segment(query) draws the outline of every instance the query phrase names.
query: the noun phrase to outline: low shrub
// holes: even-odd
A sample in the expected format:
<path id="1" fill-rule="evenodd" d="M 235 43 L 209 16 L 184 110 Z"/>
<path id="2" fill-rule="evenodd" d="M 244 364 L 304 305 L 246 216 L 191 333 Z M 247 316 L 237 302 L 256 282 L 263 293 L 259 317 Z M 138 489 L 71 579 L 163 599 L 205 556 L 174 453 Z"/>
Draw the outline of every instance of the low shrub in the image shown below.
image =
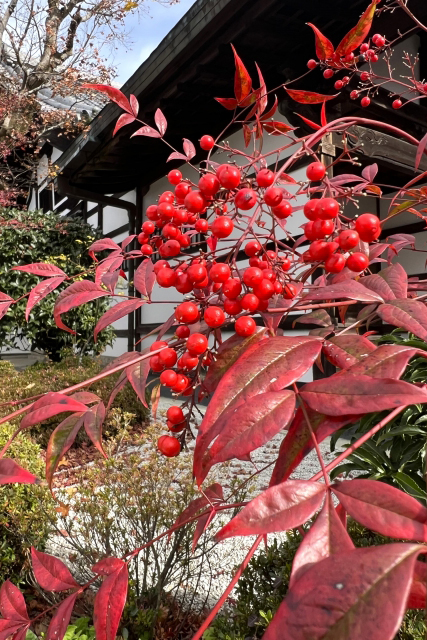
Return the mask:
<path id="1" fill-rule="evenodd" d="M 275 539 L 266 550 L 262 550 L 252 559 L 236 587 L 234 601 L 228 608 L 227 612 L 218 616 L 203 636 L 203 640 L 254 640 L 263 636 L 264 632 L 287 592 L 291 573 L 293 559 L 301 541 L 300 533 L 289 531 L 287 535 L 287 540 L 280 543 Z M 399 632 L 394 640 L 425 640 L 427 629 L 424 610 L 409 610 L 406 614 Z M 349 533 L 356 547 L 365 547 L 392 542 L 396 542 L 367 530 L 357 523 L 350 520 L 348 526 Z"/>
<path id="2" fill-rule="evenodd" d="M 15 484 L 9 484 L 1 487 L 0 498 L 0 582 L 8 579 L 16 583 L 21 581 L 25 575 L 25 566 L 31 544 L 39 549 L 43 550 L 50 528 L 50 521 L 54 516 L 54 503 L 46 486 Z M 7 456 L 12 458 L 34 474 L 40 477 L 44 477 L 44 468 L 40 446 L 31 439 L 26 433 L 21 433 L 8 450 Z M 0 426 L 0 449 L 7 442 L 14 430 L 11 424 L 5 423 Z"/>
<path id="3" fill-rule="evenodd" d="M 20 372 L 16 371 L 8 361 L 0 361 L 0 404 L 5 402 L 34 396 L 43 393 L 48 389 L 52 391 L 58 391 L 69 386 L 79 383 L 98 374 L 104 367 L 100 359 L 87 356 L 80 358 L 69 354 L 59 362 L 43 362 L 37 363 Z M 127 384 L 125 388 L 115 397 L 114 406 L 132 414 L 132 425 L 140 425 L 147 420 L 148 412 L 137 397 L 131 386 Z M 98 381 L 91 386 L 90 390 L 99 395 L 106 405 L 119 374 Z M 58 417 L 38 425 L 31 430 L 31 434 L 43 445 L 47 444 L 53 425 L 58 424 Z M 105 430 L 105 436 L 114 435 L 116 429 L 113 422 L 109 421 Z M 6 415 L 10 410 L 10 406 L 0 407 L 1 415 Z M 86 438 L 82 431 L 80 438 Z"/>

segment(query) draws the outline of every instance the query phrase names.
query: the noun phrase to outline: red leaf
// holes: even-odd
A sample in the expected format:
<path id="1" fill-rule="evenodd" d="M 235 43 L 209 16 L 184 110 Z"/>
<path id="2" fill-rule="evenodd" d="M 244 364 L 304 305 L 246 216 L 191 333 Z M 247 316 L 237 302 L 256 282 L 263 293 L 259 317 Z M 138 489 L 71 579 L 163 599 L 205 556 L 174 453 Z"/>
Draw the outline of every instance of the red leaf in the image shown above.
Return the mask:
<path id="1" fill-rule="evenodd" d="M 199 466 L 206 448 L 218 433 L 218 419 L 224 411 L 230 407 L 232 403 L 234 408 L 247 401 L 252 397 L 263 392 L 280 390 L 296 381 L 312 366 L 321 350 L 322 341 L 317 338 L 305 336 L 279 336 L 250 346 L 246 350 L 222 377 L 210 402 L 198 432 L 194 457 L 194 476 L 199 477 Z"/>
<path id="2" fill-rule="evenodd" d="M 313 290 L 304 296 L 303 300 L 329 300 L 345 298 L 356 300 L 363 302 L 383 302 L 383 299 L 376 293 L 354 280 L 347 280 Z"/>
<path id="3" fill-rule="evenodd" d="M 243 124 L 243 131 L 245 147 L 248 147 L 251 141 L 252 137 L 252 131 L 249 125 Z"/>
<path id="4" fill-rule="evenodd" d="M 218 428 L 219 436 L 205 455 L 203 463 L 204 470 L 202 476 L 197 478 L 198 484 L 202 483 L 208 472 L 213 465 L 235 458 L 240 459 L 246 459 L 251 452 L 262 446 L 288 425 L 293 416 L 295 408 L 295 395 L 293 391 L 285 390 L 258 394 L 237 408 L 235 412 L 227 411 L 223 419 L 220 418 Z"/>
<path id="5" fill-rule="evenodd" d="M 124 110 L 131 114 L 133 113 L 131 106 L 128 100 L 124 94 L 120 90 L 115 88 L 108 85 L 85 83 L 81 85 L 81 88 L 93 89 L 104 93 L 108 95 L 109 99 L 117 104 Z"/>
<path id="6" fill-rule="evenodd" d="M 183 146 L 184 152 L 188 160 L 191 160 L 196 154 L 196 150 L 192 142 L 184 137 L 183 142 Z"/>
<path id="7" fill-rule="evenodd" d="M 369 33 L 377 4 L 381 0 L 374 0 L 365 11 L 354 28 L 350 30 L 337 47 L 336 52 L 336 57 L 343 57 L 355 50 L 364 42 Z"/>
<path id="8" fill-rule="evenodd" d="M 298 466 L 303 459 L 313 450 L 314 446 L 309 427 L 303 411 L 299 408 L 289 429 L 281 444 L 278 457 L 274 467 L 270 482 L 270 487 L 285 481 Z M 327 416 L 323 413 L 316 412 L 307 407 L 306 412 L 310 421 L 310 424 L 316 436 L 317 442 L 320 443 L 339 429 L 344 426 L 355 421 L 356 417 L 351 415 L 339 417 Z"/>
<path id="9" fill-rule="evenodd" d="M 396 298 L 396 297 L 389 285 L 384 278 L 377 274 L 373 274 L 371 275 L 362 277 L 359 281 L 363 286 L 377 293 L 384 300 L 392 300 Z"/>
<path id="10" fill-rule="evenodd" d="M 160 400 L 161 394 L 161 385 L 160 383 L 156 385 L 155 385 L 152 390 L 150 400 L 151 408 L 151 412 L 154 420 L 156 420 L 157 416 L 157 412 Z"/>
<path id="11" fill-rule="evenodd" d="M 328 415 L 363 414 L 391 409 L 401 406 L 427 402 L 427 391 L 406 382 L 386 378 L 378 379 L 361 375 L 352 375 L 346 372 L 345 374 L 337 374 L 325 379 L 320 379 L 305 385 L 301 391 L 302 399 L 313 409 L 320 412 L 327 411 Z"/>
<path id="12" fill-rule="evenodd" d="M 365 337 L 358 334 L 344 334 L 340 336 L 333 337 L 325 341 L 322 350 L 327 359 L 335 366 L 341 369 L 347 369 L 376 350 L 376 346 Z"/>
<path id="13" fill-rule="evenodd" d="M 92 571 L 97 574 L 107 576 L 111 574 L 120 570 L 125 565 L 124 561 L 118 558 L 114 557 L 106 557 L 98 562 L 92 567 Z"/>
<path id="14" fill-rule="evenodd" d="M 144 305 L 146 301 L 142 299 L 128 299 L 130 300 L 125 300 L 116 304 L 105 312 L 98 321 L 94 330 L 94 339 L 96 343 L 99 332 L 103 330 L 109 325 L 139 308 Z"/>
<path id="15" fill-rule="evenodd" d="M 261 71 L 257 63 L 255 63 L 256 68 L 258 73 L 260 87 L 259 90 L 259 97 L 257 101 L 258 109 L 257 109 L 259 117 L 263 114 L 267 106 L 268 102 L 268 97 L 266 85 Z"/>
<path id="16" fill-rule="evenodd" d="M 235 96 L 237 103 L 240 103 L 248 97 L 251 91 L 252 85 L 252 81 L 247 70 L 242 61 L 238 55 L 233 45 L 231 45 L 233 51 L 235 63 L 236 70 L 235 71 L 234 86 L 234 90 Z"/>
<path id="17" fill-rule="evenodd" d="M 300 114 L 295 114 L 299 117 L 308 125 L 312 128 L 312 129 L 317 130 L 321 129 L 321 126 L 309 119 L 305 117 Z"/>
<path id="18" fill-rule="evenodd" d="M 15 301 L 7 295 L 8 300 L 4 300 L 4 299 L 0 300 L 0 319 L 4 317 L 8 311 L 10 307 Z M 6 294 L 2 294 L 3 297 Z"/>
<path id="19" fill-rule="evenodd" d="M 23 622 L 7 619 L 0 619 L 0 640 L 5 640 L 10 637 L 17 633 L 23 626 L 28 627 L 28 624 L 24 624 Z"/>
<path id="20" fill-rule="evenodd" d="M 128 236 L 121 242 L 121 247 L 123 251 L 128 247 L 128 246 L 137 236 L 136 234 L 132 234 Z"/>
<path id="21" fill-rule="evenodd" d="M 354 547 L 353 543 L 335 510 L 330 493 L 328 493 L 323 507 L 316 520 L 302 541 L 293 560 L 292 571 L 290 579 L 289 588 L 292 588 L 293 584 L 314 564 L 334 554 L 351 551 Z"/>
<path id="22" fill-rule="evenodd" d="M 128 380 L 127 381 L 126 371 L 122 371 L 118 379 L 113 388 L 109 398 L 106 410 L 108 411 L 114 401 L 114 400 L 117 395 L 126 385 Z"/>
<path id="23" fill-rule="evenodd" d="M 262 126 L 266 132 L 275 135 L 282 135 L 291 131 L 295 128 L 280 121 L 271 121 L 267 122 L 263 121 Z"/>
<path id="24" fill-rule="evenodd" d="M 218 98 L 214 98 L 217 102 L 229 110 L 234 110 L 237 106 L 237 100 L 233 98 L 220 98 L 216 97 Z"/>
<path id="25" fill-rule="evenodd" d="M 162 111 L 158 108 L 155 113 L 154 119 L 157 127 L 162 137 L 165 133 L 167 128 L 167 121 Z"/>
<path id="26" fill-rule="evenodd" d="M 238 535 L 257 535 L 289 530 L 297 527 L 306 522 L 320 507 L 324 499 L 325 485 L 311 481 L 299 480 L 289 480 L 281 484 L 269 488 L 247 504 L 239 513 L 216 534 L 215 539 L 219 541 Z"/>
<path id="27" fill-rule="evenodd" d="M 295 101 L 299 103 L 308 104 L 319 104 L 332 99 L 336 98 L 339 94 L 331 95 L 325 95 L 309 91 L 295 90 L 288 89 L 285 85 L 284 87 L 290 97 Z"/>
<path id="28" fill-rule="evenodd" d="M 150 298 L 156 280 L 156 276 L 154 272 L 154 265 L 150 258 L 148 258 L 139 265 L 134 274 L 134 283 L 135 287 L 139 293 Z"/>
<path id="29" fill-rule="evenodd" d="M 221 485 L 217 483 L 214 483 L 204 491 L 204 495 L 197 498 L 193 499 L 176 520 L 173 526 L 177 526 L 185 522 L 194 516 L 202 509 L 206 507 L 211 503 L 215 505 L 219 504 L 224 501 L 223 491 Z"/>
<path id="30" fill-rule="evenodd" d="M 95 284 L 99 286 L 103 282 L 104 276 L 108 273 L 114 273 L 117 269 L 121 267 L 124 259 L 124 257 L 121 251 L 119 252 L 114 251 L 105 259 L 100 262 L 97 267 L 95 273 Z M 118 273 L 117 278 L 118 280 Z"/>
<path id="31" fill-rule="evenodd" d="M 415 565 L 413 578 L 411 588 L 406 606 L 408 609 L 412 608 L 425 609 L 427 597 L 426 583 L 427 575 L 427 565 L 425 562 L 417 561 Z"/>
<path id="32" fill-rule="evenodd" d="M 126 368 L 126 375 L 135 392 L 142 403 L 147 409 L 148 407 L 145 396 L 146 383 L 150 370 L 150 359 L 148 358 Z"/>
<path id="33" fill-rule="evenodd" d="M 58 267 L 52 264 L 48 263 L 32 263 L 32 264 L 17 266 L 11 268 L 11 270 L 17 270 L 21 271 L 35 275 L 46 277 L 55 276 L 61 276 L 66 277 L 66 273 Z"/>
<path id="34" fill-rule="evenodd" d="M 55 303 L 54 312 L 54 317 L 56 325 L 74 335 L 76 332 L 70 329 L 63 324 L 61 317 L 62 314 L 76 307 L 104 296 L 109 295 L 107 291 L 103 289 L 93 282 L 86 280 L 75 282 L 66 289 L 60 293 Z"/>
<path id="35" fill-rule="evenodd" d="M 399 379 L 403 374 L 410 359 L 419 353 L 427 358 L 427 353 L 421 351 L 417 349 L 401 345 L 389 344 L 380 345 L 375 351 L 374 351 L 349 368 L 348 373 L 355 375 L 361 374 L 370 376 L 376 378 L 388 378 Z"/>
<path id="36" fill-rule="evenodd" d="M 87 435 L 95 446 L 105 458 L 107 458 L 102 445 L 102 426 L 105 418 L 106 410 L 103 402 L 102 401 L 84 413 L 84 425 Z"/>
<path id="37" fill-rule="evenodd" d="M 262 121 L 268 120 L 274 116 L 277 110 L 278 104 L 278 99 L 276 95 L 275 94 L 275 98 L 274 103 L 271 109 L 267 112 L 262 115 L 261 120 Z"/>
<path id="38" fill-rule="evenodd" d="M 11 581 L 7 580 L 2 584 L 0 591 L 0 607 L 1 615 L 5 618 L 13 619 L 14 622 L 19 621 L 27 622 L 29 619 L 25 602 L 24 597 L 18 588 Z"/>
<path id="39" fill-rule="evenodd" d="M 78 432 L 83 424 L 83 411 L 69 416 L 59 424 L 51 434 L 47 448 L 46 455 L 46 479 L 50 488 L 51 488 L 53 476 L 56 471 L 60 461 L 73 444 Z"/>
<path id="40" fill-rule="evenodd" d="M 135 118 L 133 114 L 124 113 L 119 117 L 117 121 L 113 132 L 112 137 L 114 137 L 117 132 L 123 127 L 134 122 Z"/>
<path id="41" fill-rule="evenodd" d="M 201 536 L 204 532 L 211 521 L 212 523 L 212 518 L 215 510 L 211 510 L 211 513 L 205 515 L 200 517 L 197 521 L 193 537 L 191 550 L 194 554 L 198 542 Z"/>
<path id="42" fill-rule="evenodd" d="M 37 477 L 23 468 L 11 458 L 2 458 L 0 461 L 0 485 L 15 483 L 26 484 L 33 484 L 38 483 Z"/>
<path id="43" fill-rule="evenodd" d="M 54 556 L 38 551 L 33 547 L 31 547 L 32 566 L 35 578 L 41 587 L 46 590 L 55 592 L 67 590 L 71 588 L 78 588 L 80 585 L 74 579 L 69 570 L 63 562 Z"/>
<path id="44" fill-rule="evenodd" d="M 380 305 L 377 310 L 378 314 L 383 321 L 408 331 L 414 334 L 421 339 L 427 341 L 427 316 L 426 307 L 424 303 L 420 301 L 409 299 L 403 300 L 392 300 L 385 304 Z"/>
<path id="45" fill-rule="evenodd" d="M 137 99 L 135 95 L 131 94 L 129 98 L 130 103 L 133 115 L 135 116 L 135 119 L 138 115 L 139 109 L 139 104 Z"/>
<path id="46" fill-rule="evenodd" d="M 63 639 L 70 621 L 75 602 L 79 592 L 75 592 L 66 598 L 59 606 L 57 610 L 54 614 L 49 625 L 46 636 L 46 640 L 61 640 Z"/>
<path id="47" fill-rule="evenodd" d="M 263 636 L 263 640 L 281 640 L 288 637 L 294 640 L 320 640 L 328 638 L 335 640 L 359 640 L 364 637 L 373 640 L 392 640 L 397 632 L 404 614 L 416 560 L 423 547 L 411 544 L 399 543 L 357 549 L 339 554 L 335 554 L 310 567 L 289 591 Z"/>
<path id="48" fill-rule="evenodd" d="M 306 24 L 311 27 L 314 32 L 315 36 L 315 40 L 316 54 L 319 60 L 324 61 L 329 59 L 333 57 L 334 51 L 334 47 L 330 40 L 323 35 L 318 28 L 311 23 Z"/>
<path id="49" fill-rule="evenodd" d="M 244 352 L 251 345 L 265 339 L 265 328 L 258 328 L 250 337 L 242 337 L 237 334 L 233 335 L 222 343 L 218 349 L 216 360 L 210 365 L 202 386 L 210 393 L 214 392 L 218 384 L 225 373 Z"/>
<path id="50" fill-rule="evenodd" d="M 100 401 L 100 397 L 96 394 L 88 391 L 79 391 L 70 395 L 69 397 L 74 399 L 85 404 L 89 404 L 94 402 L 98 402 Z"/>
<path id="51" fill-rule="evenodd" d="M 104 581 L 96 595 L 94 606 L 94 623 L 96 638 L 98 640 L 114 640 L 116 636 L 122 613 L 126 600 L 128 584 L 128 570 L 126 564 L 107 577 Z"/>
<path id="52" fill-rule="evenodd" d="M 322 127 L 326 126 L 327 125 L 326 108 L 326 102 L 323 102 L 321 109 L 321 123 Z"/>
<path id="53" fill-rule="evenodd" d="M 378 275 L 385 280 L 393 292 L 396 298 L 406 298 L 407 296 L 408 277 L 404 268 L 398 262 L 380 271 Z"/>
<path id="54" fill-rule="evenodd" d="M 178 152 L 173 152 L 168 156 L 167 161 L 168 162 L 172 160 L 180 160 L 187 161 L 187 156 Z"/>
<path id="55" fill-rule="evenodd" d="M 333 484 L 332 489 L 342 505 L 352 518 L 364 526 L 385 536 L 396 538 L 401 538 L 427 542 L 427 509 L 417 500 L 399 489 L 379 481 L 367 479 L 355 479 Z"/>
<path id="56" fill-rule="evenodd" d="M 66 276 L 53 277 L 46 280 L 41 281 L 32 289 L 28 298 L 25 314 L 26 321 L 28 322 L 31 311 L 33 307 L 46 297 L 47 295 L 53 291 L 65 280 Z"/>
<path id="57" fill-rule="evenodd" d="M 46 420 L 62 412 L 76 412 L 86 411 L 87 407 L 83 404 L 63 394 L 55 392 L 49 392 L 34 403 L 29 411 L 21 421 L 21 428 L 27 428 L 33 425 Z"/>
<path id="58" fill-rule="evenodd" d="M 130 136 L 132 138 L 136 136 L 144 136 L 156 138 L 160 138 L 162 137 L 160 133 L 155 129 L 147 125 L 144 126 L 140 128 Z"/>
<path id="59" fill-rule="evenodd" d="M 420 165 L 423 154 L 425 151 L 427 144 L 427 134 L 425 134 L 418 144 L 416 152 L 415 165 L 415 169 L 418 170 Z"/>
<path id="60" fill-rule="evenodd" d="M 102 238 L 99 240 L 95 240 L 90 246 L 88 250 L 89 251 L 89 255 L 93 255 L 96 251 L 103 251 L 106 249 L 120 250 L 119 245 L 110 238 Z"/>
<path id="61" fill-rule="evenodd" d="M 309 324 L 314 324 L 323 327 L 327 327 L 331 326 L 331 318 L 325 309 L 319 309 L 314 311 L 307 313 L 297 318 L 293 323 L 293 328 L 296 323 Z"/>

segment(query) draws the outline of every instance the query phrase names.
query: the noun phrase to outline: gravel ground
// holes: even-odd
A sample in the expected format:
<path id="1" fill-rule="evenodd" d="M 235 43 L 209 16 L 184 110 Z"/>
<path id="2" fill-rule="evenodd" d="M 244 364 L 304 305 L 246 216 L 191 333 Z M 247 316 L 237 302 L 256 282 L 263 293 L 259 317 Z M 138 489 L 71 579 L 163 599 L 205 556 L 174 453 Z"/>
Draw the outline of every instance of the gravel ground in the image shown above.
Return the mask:
<path id="1" fill-rule="evenodd" d="M 193 584 L 186 584 L 187 593 L 197 593 L 197 599 L 200 603 L 204 602 L 208 594 L 207 606 L 212 606 L 222 594 L 229 583 L 235 567 L 239 565 L 243 560 L 254 540 L 253 536 L 229 539 L 216 545 L 210 550 L 208 562 L 201 578 Z M 236 478 L 241 482 L 251 477 L 256 470 L 264 467 L 276 459 L 283 434 L 279 434 L 265 446 L 252 454 L 252 463 L 235 460 L 219 472 L 212 471 L 206 483 L 219 481 L 226 490 L 230 485 L 232 480 Z M 308 479 L 318 472 L 320 468 L 316 453 L 312 452 L 304 459 L 291 478 Z M 254 496 L 267 487 L 269 482 L 272 465 L 247 483 L 251 491 L 250 496 Z M 58 536 L 52 536 L 48 545 L 49 551 L 62 557 L 66 563 L 70 565 L 66 541 Z M 176 402 L 170 398 L 162 398 L 159 403 L 158 414 L 159 419 L 165 422 L 165 414 L 168 407 Z M 216 518 L 207 535 L 215 533 L 221 524 L 227 523 L 227 516 L 220 514 Z M 324 458 L 327 463 L 334 457 L 329 451 L 329 440 L 325 440 L 320 446 Z M 276 538 L 283 540 L 286 534 L 269 534 L 269 540 Z M 190 453 L 194 445 L 189 445 Z M 199 407 L 204 413 L 205 407 Z"/>

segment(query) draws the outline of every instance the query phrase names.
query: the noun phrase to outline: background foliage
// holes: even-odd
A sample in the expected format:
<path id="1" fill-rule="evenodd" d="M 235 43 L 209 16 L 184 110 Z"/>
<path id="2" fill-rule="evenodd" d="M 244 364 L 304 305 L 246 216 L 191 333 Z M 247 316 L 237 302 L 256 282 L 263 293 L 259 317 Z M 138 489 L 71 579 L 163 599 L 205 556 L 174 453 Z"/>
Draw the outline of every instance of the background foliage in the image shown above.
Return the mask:
<path id="1" fill-rule="evenodd" d="M 0 256 L 0 290 L 16 299 L 25 294 L 42 279 L 30 274 L 11 270 L 12 266 L 41 262 L 49 262 L 65 270 L 69 276 L 78 274 L 94 264 L 86 251 L 93 240 L 100 237 L 99 233 L 81 219 L 62 219 L 52 212 L 33 211 L 27 212 L 11 209 L 0 208 L 0 234 L 2 249 Z M 99 318 L 108 308 L 108 301 L 100 299 L 65 314 L 69 326 L 78 331 L 76 337 L 59 329 L 53 320 L 53 309 L 55 300 L 59 292 L 67 287 L 67 283 L 63 283 L 56 291 L 40 302 L 31 314 L 27 324 L 25 318 L 26 298 L 11 307 L 2 320 L 0 326 L 0 345 L 27 349 L 46 353 L 54 360 L 58 360 L 62 349 L 72 347 L 79 354 L 100 353 L 113 342 L 114 330 L 110 327 L 100 333 L 97 343 L 93 339 L 93 328 Z"/>

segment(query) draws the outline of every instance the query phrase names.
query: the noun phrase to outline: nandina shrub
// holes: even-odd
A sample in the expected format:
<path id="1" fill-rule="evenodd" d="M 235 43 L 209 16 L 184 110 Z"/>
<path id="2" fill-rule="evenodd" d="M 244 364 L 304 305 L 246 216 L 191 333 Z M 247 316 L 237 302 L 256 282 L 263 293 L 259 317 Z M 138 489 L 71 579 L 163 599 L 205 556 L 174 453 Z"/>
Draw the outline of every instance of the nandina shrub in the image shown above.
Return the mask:
<path id="1" fill-rule="evenodd" d="M 181 406 L 169 407 L 165 432 L 157 440 L 157 448 L 167 459 L 180 455 L 194 437 L 193 425 L 199 399 L 210 397 L 198 430 L 193 453 L 193 474 L 200 492 L 166 532 L 135 549 L 105 557 L 90 567 L 95 577 L 81 585 L 61 560 L 32 549 L 35 580 L 46 590 L 70 593 L 53 611 L 48 637 L 62 636 L 77 599 L 99 584 L 94 601 L 94 626 L 98 640 L 115 637 L 126 601 L 130 573 L 140 552 L 195 522 L 195 545 L 207 528 L 216 528 L 215 541 L 256 536 L 245 559 L 192 640 L 199 640 L 226 601 L 259 546 L 269 534 L 309 527 L 293 560 L 288 591 L 264 633 L 263 639 L 320 640 L 327 637 L 342 640 L 393 640 L 408 609 L 426 609 L 427 508 L 406 492 L 373 479 L 332 480 L 330 472 L 410 406 L 427 404 L 427 387 L 401 379 L 411 358 L 427 354 L 416 347 L 379 343 L 373 328 L 383 322 L 427 340 L 425 280 L 409 276 L 397 260 L 401 250 L 415 250 L 415 236 L 386 233 L 384 224 L 404 211 L 424 220 L 427 197 L 419 167 L 427 146 L 427 135 L 420 139 L 387 122 L 352 115 L 329 119 L 328 101 L 340 95 L 294 88 L 299 77 L 283 85 L 288 98 L 299 104 L 320 104 L 318 119 L 301 118 L 311 131 L 304 135 L 276 117 L 280 87 L 269 91 L 257 66 L 257 86 L 235 50 L 234 97 L 215 99 L 232 113 L 229 127 L 216 140 L 203 136 L 201 165 L 194 167 L 197 150 L 192 141 L 184 138 L 182 149 L 172 149 L 168 159 L 187 163 L 197 172 L 193 183 L 176 168 L 167 173 L 171 188 L 147 209 L 141 231 L 118 244 L 108 238 L 97 240 L 88 248 L 95 265 L 58 294 L 52 314 L 58 327 L 73 334 L 64 314 L 99 299 L 117 299 L 116 286 L 124 260 L 138 261 L 133 283 L 139 295 L 122 297 L 96 322 L 94 338 L 115 321 L 151 303 L 154 283 L 186 296 L 163 325 L 153 332 L 158 339 L 146 349 L 125 353 L 95 379 L 121 372 L 111 397 L 128 382 L 144 404 L 149 374 L 159 374 L 150 396 L 155 413 L 163 386 L 182 398 Z M 379 33 L 369 36 L 378 3 L 374 0 L 337 47 L 313 25 L 317 60 L 308 60 L 309 70 L 319 67 L 326 79 L 338 76 L 333 87 L 339 92 L 352 80 L 360 85 L 349 96 L 367 107 L 379 84 L 393 88 L 393 67 L 387 63 L 385 76 L 375 64 L 382 55 L 388 59 L 400 33 L 391 42 Z M 23 416 L 15 434 L 60 414 L 69 413 L 49 435 L 45 476 L 50 487 L 55 470 L 82 428 L 103 456 L 102 426 L 108 412 L 104 402 L 82 382 L 32 400 L 2 420 Z M 404 140 L 414 151 L 414 175 L 405 185 L 382 184 L 376 163 L 359 169 L 358 148 L 351 145 L 353 125 L 375 128 Z M 265 488 L 251 501 L 241 501 L 233 487 L 210 481 L 219 464 L 232 460 L 245 460 L 275 437 L 282 440 Z M 124 110 L 114 130 L 139 123 L 132 135 L 156 137 L 167 144 L 167 118 L 158 108 L 151 125 L 139 119 L 138 99 L 106 85 L 85 85 L 106 94 Z M 386 414 L 344 452 L 326 464 L 318 444 L 336 431 L 378 411 Z M 22 596 L 9 581 L 0 588 L 3 616 L 0 627 L 20 640 L 31 623 Z M 28 309 L 69 277 L 53 264 L 35 263 L 19 269 L 44 278 L 29 294 Z M 409 76 L 399 79 L 400 94 L 388 96 L 393 109 L 427 95 L 427 85 L 418 81 L 417 61 L 403 54 Z M 399 542 L 356 548 L 347 528 L 348 515 L 364 527 Z M 0 468 L 4 482 L 35 483 L 36 477 L 6 456 L 7 446 L 3 447 Z M 345 151 L 326 166 L 322 160 L 322 138 L 335 131 L 343 141 Z M 320 470 L 308 480 L 291 478 L 308 452 L 316 451 Z M 365 194 L 382 200 L 388 211 L 382 220 L 363 207 Z M 321 368 L 326 358 L 336 371 L 307 383 L 302 380 L 316 362 Z M 403 0 L 386 0 L 378 11 L 401 9 L 427 31 Z M 308 333 L 283 334 L 281 323 L 294 322 L 318 325 Z M 221 140 L 241 125 L 246 151 Z M 298 236 L 287 231 L 287 218 L 302 213 L 306 219 Z M 19 301 L 2 293 L 0 310 L 4 315 Z M 280 136 L 276 150 L 264 151 L 263 136 Z M 306 161 L 305 177 L 297 180 L 291 172 Z M 251 261 L 242 269 L 241 251 Z M 349 205 L 355 203 L 362 208 L 357 216 Z M 226 340 L 224 333 L 234 326 L 234 334 Z M 200 253 L 185 253 L 190 245 Z M 271 467 L 253 470 L 257 476 Z"/>

